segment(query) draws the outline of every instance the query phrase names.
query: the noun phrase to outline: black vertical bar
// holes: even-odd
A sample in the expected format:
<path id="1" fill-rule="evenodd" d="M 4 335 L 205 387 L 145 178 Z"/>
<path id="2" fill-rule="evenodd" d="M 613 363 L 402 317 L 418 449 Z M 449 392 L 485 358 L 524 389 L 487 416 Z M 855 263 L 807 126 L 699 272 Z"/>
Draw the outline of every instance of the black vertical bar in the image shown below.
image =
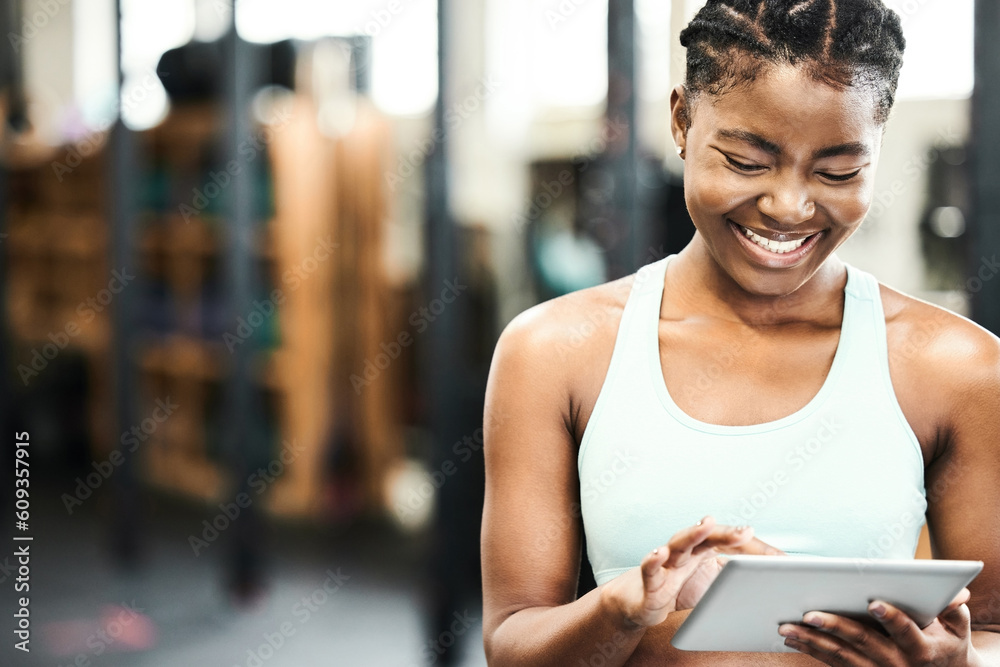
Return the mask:
<path id="1" fill-rule="evenodd" d="M 426 250 L 427 264 L 425 293 L 428 299 L 434 298 L 443 288 L 445 282 L 456 277 L 456 238 L 454 222 L 450 207 L 450 193 L 448 147 L 449 129 L 445 119 L 451 82 L 450 72 L 451 62 L 449 0 L 438 0 L 438 96 L 433 115 L 433 135 L 437 140 L 427 162 L 427 201 Z M 457 338 L 457 314 L 454 307 L 444 309 L 429 331 L 429 356 L 427 370 L 430 393 L 430 428 L 441 448 L 449 428 L 455 422 L 455 401 L 456 361 L 453 346 Z"/>
<path id="2" fill-rule="evenodd" d="M 608 67 L 609 77 L 607 111 L 607 121 L 624 131 L 608 149 L 613 185 L 612 201 L 618 242 L 610 256 L 609 278 L 617 278 L 637 270 L 645 240 L 640 228 L 638 169 L 636 43 L 636 20 L 634 0 L 610 0 L 608 8 Z"/>
<path id="3" fill-rule="evenodd" d="M 1000 335 L 1000 277 L 995 259 L 1000 253 L 1000 189 L 996 185 L 1000 178 L 1000 38 L 1000 4 L 995 0 L 977 0 L 975 8 L 975 84 L 972 105 L 973 158 L 972 163 L 973 221 L 973 241 L 968 284 L 972 293 L 972 314 L 976 321 L 996 334 Z"/>
<path id="4" fill-rule="evenodd" d="M 8 104 L 7 117 L 1 121 L 17 131 L 27 130 L 27 120 L 23 81 L 23 53 L 24 43 L 14 40 L 4 46 L 2 50 L 3 56 L 0 60 L 0 90 L 7 87 Z M 22 28 L 22 2 L 9 2 L 0 13 L 2 25 L 0 29 L 5 37 L 20 36 Z"/>
<path id="5" fill-rule="evenodd" d="M 252 128 L 250 112 L 252 94 L 259 72 L 259 51 L 239 37 L 236 27 L 236 4 L 234 0 L 230 29 L 225 38 L 225 93 L 223 117 L 228 125 L 225 140 L 226 163 L 232 160 L 244 166 L 233 175 L 227 198 L 228 216 L 225 222 L 227 242 L 225 264 L 232 323 L 246 314 L 254 296 L 254 245 L 255 223 L 252 204 L 253 164 L 241 163 L 240 144 L 250 139 Z M 248 493 L 251 470 L 266 458 L 260 448 L 265 442 L 258 429 L 254 404 L 252 365 L 256 350 L 255 337 L 251 336 L 244 344 L 235 347 L 227 386 L 226 429 L 226 457 L 237 493 Z M 259 589 L 262 546 L 261 522 L 258 508 L 251 503 L 233 525 L 231 583 L 237 596 L 247 598 L 254 596 Z"/>
<path id="6" fill-rule="evenodd" d="M 120 112 L 112 130 L 110 141 L 109 164 L 110 171 L 108 199 L 111 211 L 110 260 L 112 270 L 134 271 L 132 252 L 134 245 L 134 223 L 136 219 L 135 136 L 124 124 Z M 134 341 L 131 317 L 133 310 L 135 285 L 120 292 L 112 305 L 112 354 L 116 433 L 126 432 L 136 422 L 135 387 L 131 364 Z M 123 456 L 123 463 L 115 477 L 115 491 L 113 535 L 116 556 L 125 566 L 134 564 L 138 555 L 140 515 L 137 486 L 135 457 L 120 442 L 116 442 Z M 122 1 L 117 3 L 117 58 L 119 78 L 119 102 L 124 91 L 124 70 L 122 60 Z"/>
<path id="7" fill-rule="evenodd" d="M 448 146 L 451 134 L 445 117 L 452 95 L 452 55 L 454 10 L 462 0 L 438 0 L 438 96 L 434 110 L 432 128 L 434 145 L 426 163 L 427 217 L 425 232 L 426 271 L 424 277 L 424 304 L 429 303 L 440 296 L 446 281 L 454 280 L 458 274 L 456 229 L 450 205 L 450 165 Z M 448 446 L 455 441 L 460 424 L 461 410 L 458 385 L 462 362 L 458 336 L 458 310 L 462 304 L 458 302 L 446 306 L 426 333 L 428 344 L 425 351 L 423 372 L 428 402 L 427 424 L 433 448 L 428 462 L 435 470 L 448 456 Z M 462 542 L 455 534 L 454 512 L 444 512 L 455 499 L 456 486 L 442 486 L 431 543 L 431 552 L 427 561 L 430 602 L 427 618 L 428 638 L 439 637 L 445 632 L 460 599 L 459 583 L 452 574 L 461 565 L 455 562 L 460 551 L 454 547 Z M 454 648 L 439 657 L 442 664 L 453 664 Z"/>

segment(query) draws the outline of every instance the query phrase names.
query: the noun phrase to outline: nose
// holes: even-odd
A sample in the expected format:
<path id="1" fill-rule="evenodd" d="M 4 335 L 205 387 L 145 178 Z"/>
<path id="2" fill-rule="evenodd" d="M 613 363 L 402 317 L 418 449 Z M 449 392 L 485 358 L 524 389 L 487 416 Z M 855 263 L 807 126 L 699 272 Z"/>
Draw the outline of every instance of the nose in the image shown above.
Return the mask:
<path id="1" fill-rule="evenodd" d="M 787 179 L 779 182 L 775 182 L 769 190 L 758 198 L 757 205 L 759 211 L 776 222 L 782 227 L 796 226 L 813 218 L 816 211 L 815 203 L 807 186 L 799 181 Z"/>

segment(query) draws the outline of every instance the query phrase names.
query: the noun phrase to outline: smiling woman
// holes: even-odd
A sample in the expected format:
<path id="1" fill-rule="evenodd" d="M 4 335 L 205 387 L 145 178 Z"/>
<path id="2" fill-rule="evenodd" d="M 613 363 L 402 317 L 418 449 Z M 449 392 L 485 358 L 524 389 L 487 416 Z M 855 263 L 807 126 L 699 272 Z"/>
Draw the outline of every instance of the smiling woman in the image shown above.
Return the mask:
<path id="1" fill-rule="evenodd" d="M 714 0 L 703 7 L 680 37 L 687 50 L 687 81 L 671 93 L 671 132 L 685 165 L 685 202 L 698 231 L 686 249 L 621 280 L 558 298 L 525 311 L 506 328 L 495 352 L 487 394 L 485 441 L 487 489 L 483 528 L 484 634 L 490 665 L 637 664 L 706 665 L 983 665 L 1000 663 L 1000 615 L 989 601 L 1000 585 L 1000 459 L 994 450 L 1000 435 L 1000 340 L 973 323 L 890 289 L 838 258 L 836 251 L 859 228 L 870 207 L 883 130 L 893 103 L 904 47 L 899 18 L 879 0 Z M 984 572 L 924 630 L 892 605 L 874 600 L 870 611 L 885 632 L 844 617 L 811 612 L 803 624 L 782 626 L 780 635 L 801 654 L 680 653 L 668 641 L 719 571 L 718 553 L 912 558 L 923 519 L 928 523 L 935 558 L 984 560 Z M 581 545 L 584 534 L 598 589 L 577 598 Z M 575 335 L 587 323 L 600 322 L 586 338 Z M 926 492 L 949 479 L 947 493 Z M 573 350 L 570 358 L 551 354 L 552 349 Z"/>

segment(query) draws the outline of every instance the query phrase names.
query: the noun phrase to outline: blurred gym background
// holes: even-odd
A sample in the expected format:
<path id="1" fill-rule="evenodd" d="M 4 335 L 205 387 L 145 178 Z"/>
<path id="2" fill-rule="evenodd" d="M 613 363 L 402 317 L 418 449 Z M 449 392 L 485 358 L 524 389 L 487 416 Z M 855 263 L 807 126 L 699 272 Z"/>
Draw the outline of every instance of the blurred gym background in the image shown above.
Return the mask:
<path id="1" fill-rule="evenodd" d="M 142 666 L 483 665 L 478 540 L 483 488 L 482 396 L 494 342 L 506 321 L 538 301 L 621 276 L 683 247 L 693 231 L 683 203 L 682 172 L 668 133 L 668 95 L 684 74 L 677 34 L 703 2 L 673 0 L 235 0 L 157 0 L 4 0 L 0 14 L 0 287 L 2 336 L 3 546 L 0 552 L 3 664 Z M 903 19 L 909 45 L 896 108 L 885 137 L 872 214 L 841 256 L 894 286 L 1000 329 L 1000 5 L 993 0 L 891 0 Z M 15 433 L 30 442 L 30 519 L 15 528 Z M 22 595 L 30 595 L 30 655 L 13 649 Z M 14 592 L 21 573 L 14 549 L 30 543 L 30 592 Z"/>

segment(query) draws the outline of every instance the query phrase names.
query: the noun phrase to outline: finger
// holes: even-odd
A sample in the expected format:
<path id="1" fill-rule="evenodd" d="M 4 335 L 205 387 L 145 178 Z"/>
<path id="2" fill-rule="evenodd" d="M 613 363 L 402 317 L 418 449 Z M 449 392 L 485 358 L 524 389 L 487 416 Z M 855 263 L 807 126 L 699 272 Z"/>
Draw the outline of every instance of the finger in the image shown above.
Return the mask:
<path id="1" fill-rule="evenodd" d="M 879 663 L 867 657 L 839 638 L 811 628 L 799 625 L 786 624 L 779 627 L 779 632 L 785 639 L 785 645 L 802 653 L 809 655 L 823 663 L 835 667 L 877 667 Z"/>
<path id="2" fill-rule="evenodd" d="M 823 612 L 812 611 L 804 614 L 802 623 L 810 633 L 819 633 L 839 639 L 838 645 L 842 645 L 880 665 L 891 664 L 893 656 L 899 653 L 889 638 L 882 634 L 877 623 L 871 622 L 869 624 L 839 615 Z"/>
<path id="3" fill-rule="evenodd" d="M 905 652 L 911 655 L 917 655 L 926 641 L 920 628 L 908 615 L 892 605 L 880 600 L 875 600 L 868 607 L 869 612 L 886 630 L 894 643 Z"/>
<path id="4" fill-rule="evenodd" d="M 665 547 L 668 553 L 664 563 L 667 567 L 678 567 L 689 559 L 691 550 L 701 543 L 717 529 L 714 518 L 710 516 L 706 516 L 695 525 L 682 529 L 672 536 Z"/>
<path id="5" fill-rule="evenodd" d="M 969 608 L 965 603 L 970 599 L 971 595 L 968 589 L 963 589 L 942 612 L 937 618 L 945 628 L 960 639 L 964 639 L 971 633 L 971 614 Z"/>
<path id="6" fill-rule="evenodd" d="M 706 534 L 696 533 L 690 536 L 678 534 L 669 544 L 672 554 L 666 565 L 673 567 L 680 567 L 694 556 L 713 555 L 719 550 L 735 547 L 752 539 L 753 535 L 752 527 L 746 526 L 731 527 L 727 526 L 714 526 L 710 532 Z"/>
<path id="7" fill-rule="evenodd" d="M 728 547 L 722 547 L 719 549 L 725 553 L 735 553 L 753 555 L 782 556 L 787 555 L 783 551 L 766 543 L 755 537 L 746 543 L 741 545 L 735 545 Z"/>
<path id="8" fill-rule="evenodd" d="M 670 566 L 676 567 L 679 558 L 686 560 L 686 552 L 690 550 L 691 546 L 701 543 L 715 528 L 714 519 L 710 516 L 703 519 L 693 526 L 682 529 L 672 537 L 669 543 L 655 549 L 644 558 L 640 566 L 644 579 L 654 576 L 658 570 L 666 565 L 669 559 L 672 559 Z"/>
<path id="9" fill-rule="evenodd" d="M 692 549 L 692 554 L 697 555 L 703 552 L 711 550 L 718 552 L 727 552 L 734 553 L 739 552 L 742 546 L 754 540 L 753 528 L 749 526 L 716 526 L 714 530 L 699 544 Z"/>

